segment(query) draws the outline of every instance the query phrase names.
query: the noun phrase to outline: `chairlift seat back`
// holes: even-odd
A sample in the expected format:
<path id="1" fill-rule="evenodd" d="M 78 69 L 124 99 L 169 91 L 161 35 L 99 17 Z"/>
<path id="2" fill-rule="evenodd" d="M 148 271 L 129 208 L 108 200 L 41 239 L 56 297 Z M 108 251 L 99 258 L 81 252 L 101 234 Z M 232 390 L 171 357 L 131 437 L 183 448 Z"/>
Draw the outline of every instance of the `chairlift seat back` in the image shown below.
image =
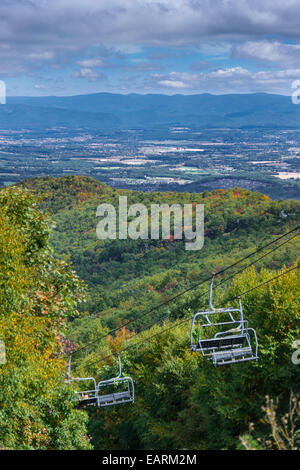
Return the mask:
<path id="1" fill-rule="evenodd" d="M 118 378 L 106 380 L 99 382 L 98 387 L 97 399 L 97 403 L 99 407 L 121 404 L 129 402 L 134 402 L 134 387 L 132 379 L 129 377 L 116 377 Z M 110 389 L 114 389 L 109 393 L 106 391 Z"/>
<path id="2" fill-rule="evenodd" d="M 233 336 L 223 337 L 219 337 L 208 339 L 203 339 L 198 341 L 198 348 L 201 350 L 219 349 L 228 347 L 231 348 L 242 346 L 245 340 L 245 335 L 231 335 Z"/>
<path id="3" fill-rule="evenodd" d="M 124 403 L 132 401 L 132 397 L 130 391 L 123 391 L 125 392 L 120 392 L 109 394 L 102 395 L 98 395 L 97 400 L 98 407 L 99 406 L 106 406 Z"/>

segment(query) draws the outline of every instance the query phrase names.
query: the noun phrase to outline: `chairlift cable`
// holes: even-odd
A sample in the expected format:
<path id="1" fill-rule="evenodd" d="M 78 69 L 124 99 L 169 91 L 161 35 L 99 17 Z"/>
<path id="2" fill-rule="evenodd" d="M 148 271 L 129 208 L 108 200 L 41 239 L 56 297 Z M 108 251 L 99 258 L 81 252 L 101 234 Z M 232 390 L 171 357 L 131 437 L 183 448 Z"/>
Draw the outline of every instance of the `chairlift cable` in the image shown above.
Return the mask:
<path id="1" fill-rule="evenodd" d="M 264 254 L 256 260 L 250 263 L 246 266 L 245 266 L 238 271 L 232 274 L 226 278 L 221 280 L 216 286 L 217 287 L 218 287 L 229 280 L 230 280 L 240 274 L 244 271 L 250 267 L 254 265 L 263 258 L 287 243 L 298 236 L 299 234 L 294 235 L 294 236 L 275 247 L 271 250 Z M 158 323 L 152 323 L 147 325 L 147 326 L 143 331 L 147 330 L 153 326 Z M 200 295 L 200 298 L 204 296 L 205 294 L 209 293 L 209 289 Z M 200 285 L 205 282 L 212 279 L 212 277 L 211 277 L 207 280 L 203 281 Z M 109 333 L 103 337 L 106 338 Z M 216 275 L 220 275 L 219 271 Z M 150 311 L 149 312 L 144 315 L 148 315 Z M 176 298 L 180 296 L 178 295 L 177 294 Z M 87 345 L 83 348 L 85 348 L 89 345 Z M 96 352 L 92 353 L 96 355 Z M 154 310 L 152 308 L 151 312 Z M 158 309 L 161 306 L 159 305 Z M 180 294 L 183 295 L 183 293 Z M 100 340 L 102 339 L 101 337 Z"/>
<path id="2" fill-rule="evenodd" d="M 191 321 L 191 317 L 187 317 L 178 322 L 177 322 L 169 327 L 162 329 L 160 332 L 156 333 L 145 339 L 139 340 L 139 341 L 129 345 L 126 347 L 118 351 L 118 355 L 119 354 L 128 350 L 129 349 L 139 345 L 141 343 L 145 343 L 146 339 L 148 341 L 155 337 L 160 335 L 177 327 L 189 321 Z M 248 291 L 241 293 L 240 296 L 244 295 L 249 292 L 253 291 L 293 271 L 299 268 L 299 264 L 288 270 L 252 288 Z M 87 365 L 91 366 L 98 363 L 103 361 L 115 355 L 117 353 L 113 353 L 106 356 L 101 357 L 97 360 L 92 362 L 88 362 L 77 368 L 79 370 Z M 235 299 L 238 297 L 236 296 L 233 298 Z M 216 286 L 218 287 L 221 283 Z M 223 280 L 222 283 L 226 281 Z"/>
<path id="3" fill-rule="evenodd" d="M 242 262 L 260 252 L 269 246 L 275 243 L 290 234 L 296 231 L 300 228 L 300 225 L 287 232 L 276 239 L 259 248 L 258 249 L 242 258 L 231 265 L 217 272 L 215 275 L 221 275 Z M 202 281 L 193 285 L 185 290 L 179 293 L 167 300 L 158 304 L 145 313 L 146 316 L 171 302 L 175 300 L 186 293 L 194 289 L 211 280 L 211 276 Z M 80 348 L 78 348 L 67 356 L 73 355 L 78 352 L 84 350 L 91 345 L 96 343 L 107 337 L 109 335 L 119 330 L 136 321 L 136 319 L 132 319 L 120 326 L 113 329 L 109 331 L 105 334 Z M 277 246 L 259 258 L 254 262 L 247 266 L 247 268 L 251 266 L 257 262 L 261 259 L 274 251 L 298 236 L 300 234 L 298 233 L 292 237 L 288 240 Z M 236 274 L 238 274 L 244 270 L 243 269 Z"/>
<path id="4" fill-rule="evenodd" d="M 229 301 L 230 301 L 249 293 L 269 283 L 270 282 L 275 280 L 283 276 L 296 269 L 299 269 L 300 265 L 300 264 L 297 264 L 297 265 L 290 269 L 276 276 L 270 280 L 268 280 L 244 292 L 239 294 L 239 296 L 236 296 L 228 300 Z"/>

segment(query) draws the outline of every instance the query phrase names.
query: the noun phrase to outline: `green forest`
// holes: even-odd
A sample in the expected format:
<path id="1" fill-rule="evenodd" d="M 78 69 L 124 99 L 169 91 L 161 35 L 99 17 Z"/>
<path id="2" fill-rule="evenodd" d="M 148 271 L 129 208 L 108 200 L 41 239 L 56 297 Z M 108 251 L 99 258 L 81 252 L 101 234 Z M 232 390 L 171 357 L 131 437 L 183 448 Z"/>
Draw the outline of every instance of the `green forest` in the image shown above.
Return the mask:
<path id="1" fill-rule="evenodd" d="M 299 304 L 299 231 L 272 243 L 299 225 L 300 202 L 292 200 L 274 201 L 262 194 L 238 188 L 199 193 L 145 192 L 113 189 L 89 177 L 68 176 L 59 178 L 46 177 L 28 180 L 0 190 L 0 338 L 6 346 L 6 362 L 0 366 L 0 448 L 25 450 L 144 449 L 214 449 L 300 449 L 300 392 L 299 365 L 292 361 L 295 343 L 300 339 Z M 204 247 L 198 251 L 186 251 L 185 240 L 176 240 L 171 236 L 165 240 L 98 240 L 96 233 L 98 205 L 106 202 L 118 206 L 118 197 L 126 195 L 131 204 L 205 204 Z M 259 360 L 239 363 L 216 368 L 200 354 L 190 352 L 190 329 L 193 315 L 200 310 L 207 310 L 209 301 L 209 279 L 213 273 L 221 273 L 231 265 L 235 265 L 217 277 L 214 290 L 215 307 L 238 307 L 237 296 L 241 295 L 245 317 L 257 334 Z M 68 362 L 72 354 L 72 376 L 77 377 L 94 377 L 98 381 L 117 376 L 118 369 L 116 352 L 120 352 L 124 375 L 132 377 L 135 388 L 135 402 L 118 406 L 78 408 L 74 392 L 82 388 L 79 382 L 68 383 Z"/>

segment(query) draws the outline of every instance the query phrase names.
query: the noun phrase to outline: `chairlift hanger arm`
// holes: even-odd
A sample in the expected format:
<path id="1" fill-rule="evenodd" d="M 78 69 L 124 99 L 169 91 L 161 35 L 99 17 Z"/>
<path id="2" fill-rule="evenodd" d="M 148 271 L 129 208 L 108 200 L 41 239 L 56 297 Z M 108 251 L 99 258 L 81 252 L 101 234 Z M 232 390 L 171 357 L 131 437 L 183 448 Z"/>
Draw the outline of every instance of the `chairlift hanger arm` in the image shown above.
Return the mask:
<path id="1" fill-rule="evenodd" d="M 210 309 L 213 313 L 215 310 L 215 309 L 212 303 L 213 286 L 214 278 L 216 274 L 217 273 L 213 273 L 211 280 L 210 286 L 209 297 L 209 303 Z"/>

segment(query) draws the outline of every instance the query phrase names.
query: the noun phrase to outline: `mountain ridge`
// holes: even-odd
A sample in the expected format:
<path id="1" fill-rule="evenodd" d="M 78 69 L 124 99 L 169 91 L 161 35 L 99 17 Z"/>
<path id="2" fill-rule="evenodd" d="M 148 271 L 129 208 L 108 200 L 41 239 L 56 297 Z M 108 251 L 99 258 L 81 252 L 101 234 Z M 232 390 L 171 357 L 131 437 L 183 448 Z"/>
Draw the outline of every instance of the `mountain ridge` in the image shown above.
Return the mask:
<path id="1" fill-rule="evenodd" d="M 104 129 L 170 127 L 183 125 L 194 128 L 250 128 L 254 127 L 273 128 L 300 128 L 300 108 L 293 104 L 289 96 L 277 95 L 264 93 L 213 95 L 208 93 L 191 95 L 133 94 L 94 93 L 85 95 L 77 95 L 62 97 L 51 96 L 47 97 L 8 97 L 6 105 L 0 107 L 0 128 L 19 128 L 37 129 L 62 126 L 67 128 Z"/>

